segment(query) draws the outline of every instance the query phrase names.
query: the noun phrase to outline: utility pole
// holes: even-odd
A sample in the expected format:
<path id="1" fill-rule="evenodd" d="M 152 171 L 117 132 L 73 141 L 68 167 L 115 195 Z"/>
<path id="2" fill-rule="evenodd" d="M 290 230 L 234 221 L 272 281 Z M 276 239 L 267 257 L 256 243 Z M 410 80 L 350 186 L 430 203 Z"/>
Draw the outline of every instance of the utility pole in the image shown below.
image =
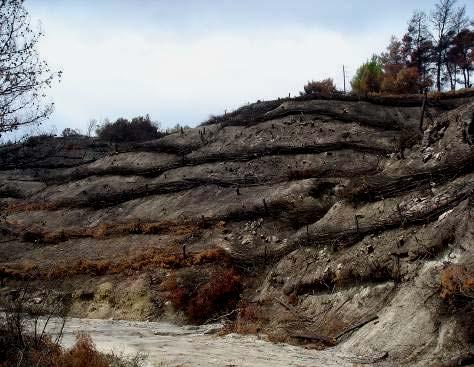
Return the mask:
<path id="1" fill-rule="evenodd" d="M 345 71 L 345 67 L 343 64 L 343 72 L 344 88 L 344 95 L 346 92 L 346 80 Z"/>

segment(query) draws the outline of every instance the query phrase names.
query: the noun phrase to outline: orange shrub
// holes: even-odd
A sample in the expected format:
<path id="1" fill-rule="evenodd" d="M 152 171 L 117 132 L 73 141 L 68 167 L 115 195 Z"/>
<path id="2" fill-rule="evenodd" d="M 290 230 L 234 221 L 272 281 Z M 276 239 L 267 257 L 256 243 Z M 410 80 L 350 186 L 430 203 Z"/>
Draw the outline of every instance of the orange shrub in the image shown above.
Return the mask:
<path id="1" fill-rule="evenodd" d="M 312 81 L 307 83 L 304 87 L 304 92 L 305 93 L 301 92 L 302 95 L 317 94 L 328 97 L 335 92 L 336 92 L 336 88 L 334 84 L 333 79 L 329 78 L 319 81 Z"/>

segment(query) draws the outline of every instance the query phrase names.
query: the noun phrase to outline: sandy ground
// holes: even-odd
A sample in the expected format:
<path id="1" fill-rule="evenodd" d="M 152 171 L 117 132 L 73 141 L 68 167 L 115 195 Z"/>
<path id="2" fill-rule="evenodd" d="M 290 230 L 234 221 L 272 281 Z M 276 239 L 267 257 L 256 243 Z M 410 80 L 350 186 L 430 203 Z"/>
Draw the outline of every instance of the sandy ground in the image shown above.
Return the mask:
<path id="1" fill-rule="evenodd" d="M 284 367 L 289 366 L 336 367 L 353 366 L 355 362 L 365 362 L 357 357 L 329 350 L 319 351 L 283 344 L 270 343 L 255 336 L 244 336 L 233 334 L 221 337 L 215 334 L 220 325 L 192 326 L 178 326 L 166 323 L 156 322 L 135 322 L 111 320 L 79 319 L 68 319 L 64 330 L 62 342 L 64 346 L 72 346 L 77 332 L 86 332 L 91 336 L 99 351 L 132 354 L 139 352 L 147 354 L 146 366 L 248 366 L 256 367 L 261 366 Z"/>

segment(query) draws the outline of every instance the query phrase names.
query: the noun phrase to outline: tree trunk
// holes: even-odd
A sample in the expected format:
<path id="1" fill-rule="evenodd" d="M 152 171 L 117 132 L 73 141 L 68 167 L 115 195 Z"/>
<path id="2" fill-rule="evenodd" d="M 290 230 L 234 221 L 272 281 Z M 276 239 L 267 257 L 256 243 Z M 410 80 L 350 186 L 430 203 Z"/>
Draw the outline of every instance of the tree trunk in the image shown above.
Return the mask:
<path id="1" fill-rule="evenodd" d="M 453 74 L 449 64 L 450 63 L 446 61 L 446 70 L 448 74 L 450 85 L 450 87 L 452 91 L 455 90 L 455 79 L 453 82 Z"/>
<path id="2" fill-rule="evenodd" d="M 437 76 L 436 83 L 437 91 L 440 92 L 441 92 L 441 69 L 442 65 L 441 54 L 438 54 L 437 67 Z"/>

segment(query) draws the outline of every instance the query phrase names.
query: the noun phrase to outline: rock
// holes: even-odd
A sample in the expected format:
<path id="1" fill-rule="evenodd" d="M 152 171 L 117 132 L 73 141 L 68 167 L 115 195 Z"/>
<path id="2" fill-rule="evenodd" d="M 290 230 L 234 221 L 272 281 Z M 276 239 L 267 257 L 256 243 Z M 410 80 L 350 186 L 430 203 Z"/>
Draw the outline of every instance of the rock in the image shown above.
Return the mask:
<path id="1" fill-rule="evenodd" d="M 241 243 L 242 246 L 246 246 L 246 247 L 252 244 L 253 244 L 253 240 L 251 236 L 249 235 L 244 235 L 242 240 Z"/>

